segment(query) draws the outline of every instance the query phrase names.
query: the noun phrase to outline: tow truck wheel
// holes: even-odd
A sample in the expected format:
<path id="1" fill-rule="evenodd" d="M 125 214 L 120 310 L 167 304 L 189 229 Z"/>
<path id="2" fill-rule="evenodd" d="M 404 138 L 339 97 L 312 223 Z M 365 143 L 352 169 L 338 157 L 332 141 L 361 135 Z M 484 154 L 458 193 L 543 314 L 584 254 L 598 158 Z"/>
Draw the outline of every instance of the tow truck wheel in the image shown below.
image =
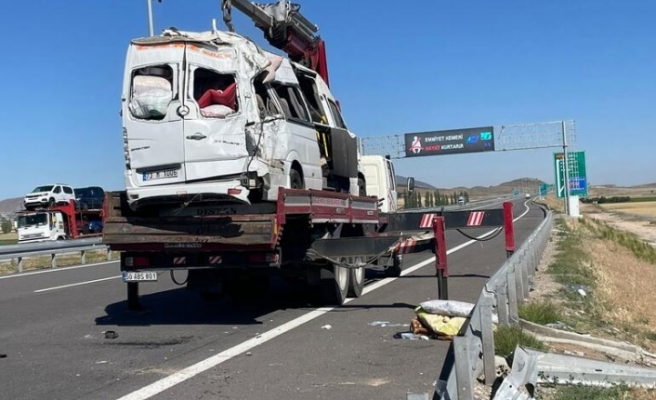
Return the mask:
<path id="1" fill-rule="evenodd" d="M 350 276 L 349 269 L 336 265 L 331 265 L 330 267 L 322 268 L 321 271 L 321 288 L 322 302 L 328 305 L 342 305 L 348 295 Z"/>
<path id="2" fill-rule="evenodd" d="M 364 288 L 365 274 L 365 266 L 355 268 L 349 268 L 349 285 L 348 296 L 351 297 L 356 297 L 356 298 L 361 296 Z M 365 261 L 360 257 L 354 257 L 352 260 L 354 264 L 359 263 Z"/>
<path id="3" fill-rule="evenodd" d="M 296 169 L 292 168 L 290 171 L 290 187 L 293 189 L 302 189 L 304 188 L 304 184 L 303 179 L 301 175 Z"/>

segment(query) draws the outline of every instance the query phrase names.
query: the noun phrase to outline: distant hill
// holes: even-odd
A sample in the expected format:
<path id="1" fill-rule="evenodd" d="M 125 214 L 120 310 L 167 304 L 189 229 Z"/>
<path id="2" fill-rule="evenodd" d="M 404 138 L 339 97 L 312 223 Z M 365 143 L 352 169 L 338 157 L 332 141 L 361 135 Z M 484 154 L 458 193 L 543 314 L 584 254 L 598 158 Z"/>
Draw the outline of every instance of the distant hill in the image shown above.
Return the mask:
<path id="1" fill-rule="evenodd" d="M 631 186 L 631 188 L 641 189 L 644 188 L 656 188 L 656 182 L 653 183 L 645 184 Z"/>
<path id="2" fill-rule="evenodd" d="M 417 180 L 415 180 L 415 187 L 425 189 L 438 189 L 435 187 L 425 182 Z M 399 175 L 394 176 L 396 177 L 397 186 L 402 186 L 407 187 L 407 179 L 409 178 Z"/>
<path id="3" fill-rule="evenodd" d="M 22 206 L 23 198 L 9 198 L 11 199 L 0 200 L 0 214 L 13 214 L 21 210 Z"/>
<path id="4" fill-rule="evenodd" d="M 419 181 L 415 180 L 415 187 L 421 192 L 432 190 L 438 190 L 444 193 L 458 193 L 462 191 L 467 192 L 471 198 L 476 198 L 496 196 L 511 194 L 513 190 L 535 192 L 544 181 L 534 178 L 521 178 L 491 186 L 482 186 L 466 187 L 462 186 L 449 188 L 438 187 Z M 398 191 L 403 191 L 407 184 L 407 178 L 401 176 L 397 176 Z"/>

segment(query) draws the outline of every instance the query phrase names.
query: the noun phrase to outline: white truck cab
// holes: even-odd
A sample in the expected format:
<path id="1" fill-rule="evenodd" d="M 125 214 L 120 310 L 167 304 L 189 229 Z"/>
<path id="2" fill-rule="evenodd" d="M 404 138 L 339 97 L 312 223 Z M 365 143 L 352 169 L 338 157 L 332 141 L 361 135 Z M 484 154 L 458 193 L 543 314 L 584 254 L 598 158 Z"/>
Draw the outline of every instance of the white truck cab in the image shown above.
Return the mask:
<path id="1" fill-rule="evenodd" d="M 366 183 L 366 196 L 376 196 L 381 200 L 380 205 L 381 212 L 389 213 L 397 210 L 398 204 L 397 186 L 395 172 L 393 164 L 390 159 L 379 155 L 364 155 L 360 157 L 360 164 Z"/>
<path id="2" fill-rule="evenodd" d="M 147 204 L 217 201 L 247 203 L 276 200 L 279 188 L 330 189 L 358 193 L 357 139 L 348 131 L 330 90 L 317 74 L 287 59 L 262 50 L 250 40 L 234 33 L 215 31 L 196 33 L 167 29 L 162 35 L 134 40 L 129 45 L 125 66 L 121 108 L 125 161 L 125 183 L 129 205 L 134 209 Z"/>
<path id="3" fill-rule="evenodd" d="M 67 239 L 66 229 L 62 213 L 58 211 L 49 212 L 47 211 L 40 211 L 38 212 L 30 212 L 19 215 L 17 222 L 18 243 L 23 243 L 36 242 Z"/>

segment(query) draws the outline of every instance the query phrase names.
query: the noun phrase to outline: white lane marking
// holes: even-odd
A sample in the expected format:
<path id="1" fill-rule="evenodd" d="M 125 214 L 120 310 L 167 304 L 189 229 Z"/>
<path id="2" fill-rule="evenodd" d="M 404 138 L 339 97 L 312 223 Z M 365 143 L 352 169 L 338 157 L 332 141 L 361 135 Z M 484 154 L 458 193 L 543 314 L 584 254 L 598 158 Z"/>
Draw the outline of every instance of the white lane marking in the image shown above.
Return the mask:
<path id="1" fill-rule="evenodd" d="M 229 360 L 296 328 L 333 310 L 340 306 L 318 308 L 279 326 L 206 359 L 170 375 L 120 398 L 117 400 L 144 400 L 161 393 L 174 386 L 198 375 L 205 371 Z M 394 281 L 399 278 L 385 278 L 366 287 L 363 291 L 363 295 L 373 291 Z M 419 269 L 433 261 L 434 257 L 430 258 L 402 271 L 401 276 L 409 274 Z M 450 254 L 476 242 L 474 239 L 446 251 Z M 529 208 L 525 202 L 526 211 L 512 221 L 518 220 L 528 213 Z M 484 238 L 497 230 L 493 229 L 477 238 Z M 344 304 L 350 303 L 355 298 L 349 298 L 344 301 Z"/>
<path id="2" fill-rule="evenodd" d="M 23 273 L 4 276 L 0 276 L 0 280 L 5 279 L 24 277 L 27 277 L 40 274 L 55 272 L 60 272 L 78 269 L 82 268 L 86 268 L 110 264 L 119 262 L 116 260 L 112 261 L 109 261 L 97 263 L 80 265 L 76 266 L 66 267 L 59 267 L 55 269 L 40 270 L 36 271 L 25 272 Z"/>
<path id="3" fill-rule="evenodd" d="M 105 281 L 113 279 L 121 278 L 123 276 L 120 275 L 104 278 L 81 282 L 69 284 L 53 287 L 36 290 L 35 289 L 34 293 L 38 293 L 43 292 L 59 289 L 67 288 L 72 287 L 84 285 L 98 282 Z"/>

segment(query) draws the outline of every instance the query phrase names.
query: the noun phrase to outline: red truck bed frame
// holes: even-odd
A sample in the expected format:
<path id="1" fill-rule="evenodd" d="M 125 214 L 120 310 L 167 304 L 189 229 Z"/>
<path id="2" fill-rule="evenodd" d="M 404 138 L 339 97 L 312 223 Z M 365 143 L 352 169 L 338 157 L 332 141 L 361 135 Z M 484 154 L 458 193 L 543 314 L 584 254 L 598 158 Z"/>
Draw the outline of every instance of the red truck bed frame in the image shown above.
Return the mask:
<path id="1" fill-rule="evenodd" d="M 125 201 L 125 192 L 107 192 L 105 202 L 103 240 L 112 250 L 123 251 L 157 251 L 177 249 L 187 249 L 196 251 L 211 250 L 239 251 L 252 250 L 274 250 L 278 244 L 288 220 L 304 216 L 310 224 L 379 224 L 380 218 L 377 198 L 354 196 L 350 194 L 316 190 L 290 189 L 280 188 L 274 213 L 258 213 L 254 206 L 252 213 L 237 213 L 226 215 L 204 215 L 173 217 L 143 216 L 129 209 Z"/>

